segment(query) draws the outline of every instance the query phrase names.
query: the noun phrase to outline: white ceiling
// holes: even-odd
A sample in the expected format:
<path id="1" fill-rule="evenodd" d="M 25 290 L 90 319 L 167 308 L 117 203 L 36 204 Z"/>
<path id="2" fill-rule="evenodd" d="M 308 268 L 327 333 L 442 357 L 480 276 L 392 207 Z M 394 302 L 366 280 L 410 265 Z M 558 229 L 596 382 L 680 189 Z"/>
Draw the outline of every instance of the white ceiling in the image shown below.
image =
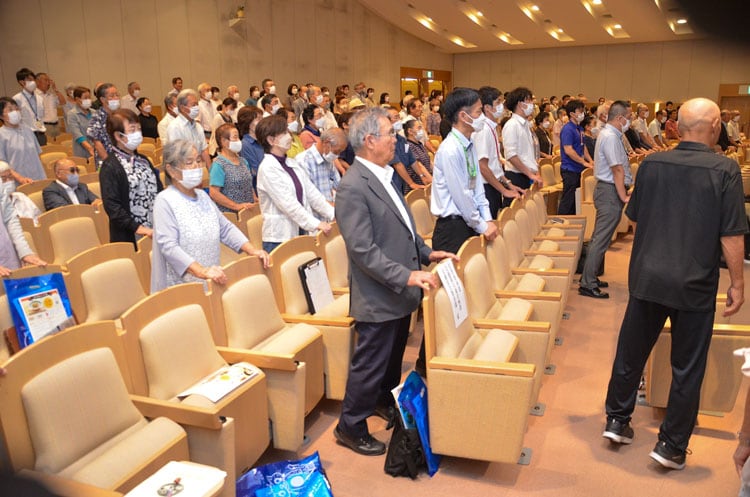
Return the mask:
<path id="1" fill-rule="evenodd" d="M 442 51 L 453 53 L 573 46 L 671 41 L 700 37 L 694 33 L 676 35 L 670 28 L 669 23 L 685 17 L 676 0 L 602 0 L 595 17 L 587 11 L 581 0 L 359 0 L 364 6 L 400 28 L 432 44 Z M 549 35 L 547 31 L 551 25 L 562 29 L 575 41 L 561 42 Z M 521 11 L 521 7 L 536 5 L 544 15 L 536 23 Z M 604 28 L 619 23 L 630 38 L 613 38 Z M 524 44 L 509 45 L 497 38 L 499 30 L 507 33 Z M 485 26 L 480 26 L 467 17 L 466 12 L 482 12 L 481 21 Z M 430 17 L 434 23 L 436 32 L 423 26 L 416 18 Z M 468 48 L 460 46 L 449 40 L 453 36 L 457 36 L 476 47 Z M 679 28 L 691 28 L 691 21 L 687 18 L 687 23 Z"/>

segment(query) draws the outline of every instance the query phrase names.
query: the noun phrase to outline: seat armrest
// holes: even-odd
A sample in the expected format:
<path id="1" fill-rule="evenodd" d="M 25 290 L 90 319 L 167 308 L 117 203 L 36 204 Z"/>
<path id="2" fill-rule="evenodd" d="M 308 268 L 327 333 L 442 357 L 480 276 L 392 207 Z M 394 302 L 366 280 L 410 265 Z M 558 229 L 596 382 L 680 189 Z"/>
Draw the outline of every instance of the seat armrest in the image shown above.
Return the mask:
<path id="1" fill-rule="evenodd" d="M 255 351 L 251 350 L 217 346 L 216 349 L 226 362 L 233 364 L 244 361 L 254 365 L 262 369 L 271 369 L 289 371 L 297 371 L 298 365 L 295 355 L 291 354 L 281 354 Z"/>
<path id="2" fill-rule="evenodd" d="M 428 369 L 436 369 L 475 373 L 512 376 L 525 377 L 533 377 L 535 372 L 535 365 L 524 363 L 505 363 L 441 357 L 433 357 L 428 363 Z"/>
<path id="3" fill-rule="evenodd" d="M 345 287 L 332 287 L 332 293 L 335 295 L 345 295 L 349 293 L 351 293 L 350 292 L 349 288 Z"/>
<path id="4" fill-rule="evenodd" d="M 580 232 L 584 229 L 584 226 L 577 224 L 552 223 L 551 223 L 545 223 L 541 225 L 541 229 L 548 229 L 557 228 L 559 229 Z M 568 235 L 571 236 L 573 235 Z"/>
<path id="5" fill-rule="evenodd" d="M 329 326 L 351 326 L 354 322 L 354 318 L 349 316 L 343 317 L 336 317 L 332 316 L 322 317 L 311 315 L 299 315 L 282 313 L 281 315 L 283 320 L 288 323 L 304 323 L 312 325 Z"/>
<path id="6" fill-rule="evenodd" d="M 27 469 L 23 469 L 17 473 L 19 476 L 37 481 L 42 484 L 53 493 L 62 497 L 123 497 L 122 493 L 111 490 L 105 489 L 55 475 Z"/>
<path id="7" fill-rule="evenodd" d="M 537 321 L 512 321 L 485 319 L 473 319 L 473 327 L 480 329 L 503 329 L 509 331 L 522 331 L 545 332 L 549 332 L 551 328 L 551 324 L 549 322 Z"/>
<path id="8" fill-rule="evenodd" d="M 130 397 L 132 401 L 143 416 L 153 419 L 159 417 L 165 417 L 179 424 L 217 430 L 222 427 L 222 422 L 218 413 L 220 409 L 217 404 L 211 409 L 201 407 L 186 405 L 180 403 L 131 394 Z"/>
<path id="9" fill-rule="evenodd" d="M 499 298 L 519 298 L 529 300 L 539 300 L 560 301 L 563 295 L 559 292 L 547 292 L 543 291 L 539 292 L 507 291 L 501 290 L 503 291 L 495 291 L 495 296 Z"/>
<path id="10" fill-rule="evenodd" d="M 551 251 L 529 250 L 524 250 L 523 253 L 526 256 L 531 256 L 542 255 L 553 258 L 558 257 L 562 257 L 571 258 L 575 256 L 575 253 L 572 251 Z"/>
<path id="11" fill-rule="evenodd" d="M 552 276 L 560 276 L 569 277 L 569 270 L 565 269 L 557 268 L 546 269 L 526 268 L 519 267 L 511 270 L 514 275 L 521 275 L 529 273 L 533 274 L 537 274 L 541 276 L 547 275 Z"/>
<path id="12" fill-rule="evenodd" d="M 713 326 L 713 334 L 716 335 L 727 336 L 750 337 L 750 325 L 732 324 L 722 324 L 715 323 Z"/>
<path id="13" fill-rule="evenodd" d="M 551 236 L 537 235 L 533 237 L 533 241 L 543 241 L 547 240 L 557 242 L 576 242 L 580 241 L 580 237 L 570 236 Z"/>

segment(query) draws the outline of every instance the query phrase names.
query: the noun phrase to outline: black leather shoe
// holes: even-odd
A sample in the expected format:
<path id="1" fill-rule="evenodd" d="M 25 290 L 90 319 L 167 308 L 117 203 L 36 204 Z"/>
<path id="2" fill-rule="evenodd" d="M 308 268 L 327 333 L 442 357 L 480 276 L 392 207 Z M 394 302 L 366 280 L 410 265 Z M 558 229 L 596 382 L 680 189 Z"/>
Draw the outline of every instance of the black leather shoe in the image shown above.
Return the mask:
<path id="1" fill-rule="evenodd" d="M 608 288 L 608 282 L 601 280 L 597 278 L 596 283 L 598 288 Z"/>
<path id="2" fill-rule="evenodd" d="M 369 433 L 362 437 L 358 438 L 352 437 L 343 432 L 337 424 L 334 430 L 334 435 L 338 443 L 350 449 L 359 454 L 370 456 L 375 456 L 384 454 L 386 450 L 386 445 L 382 442 L 372 437 Z"/>
<path id="3" fill-rule="evenodd" d="M 609 294 L 600 290 L 598 287 L 591 289 L 583 287 L 579 287 L 578 291 L 580 295 L 600 299 L 609 299 Z"/>
<path id="4" fill-rule="evenodd" d="M 377 405 L 374 410 L 374 414 L 383 419 L 387 422 L 386 431 L 392 428 L 394 424 L 396 412 L 395 407 L 391 405 L 392 406 Z"/>

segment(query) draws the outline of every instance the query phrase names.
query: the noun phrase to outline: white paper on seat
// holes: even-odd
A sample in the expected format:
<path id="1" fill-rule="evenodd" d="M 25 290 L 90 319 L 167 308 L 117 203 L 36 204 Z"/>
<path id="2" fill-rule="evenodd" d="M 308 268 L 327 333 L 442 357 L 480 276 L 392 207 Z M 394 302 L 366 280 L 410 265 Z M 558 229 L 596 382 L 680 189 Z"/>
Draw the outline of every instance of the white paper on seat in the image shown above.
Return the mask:
<path id="1" fill-rule="evenodd" d="M 225 366 L 216 371 L 181 393 L 176 396 L 181 399 L 190 395 L 200 395 L 207 398 L 214 403 L 216 402 L 241 385 L 254 377 L 258 375 L 258 369 L 254 366 L 246 362 L 240 362 L 235 364 Z"/>
<path id="2" fill-rule="evenodd" d="M 169 485 L 179 478 L 179 483 L 184 488 L 177 494 L 181 497 L 202 497 L 214 495 L 223 485 L 227 473 L 214 467 L 186 461 L 170 461 L 155 473 L 126 494 L 126 497 L 156 497 L 160 488 L 164 485 Z"/>
<path id="3" fill-rule="evenodd" d="M 452 260 L 447 259 L 437 265 L 437 272 L 445 289 L 452 306 L 455 326 L 458 328 L 468 316 L 468 310 L 465 291 L 464 287 L 456 272 Z"/>
<path id="4" fill-rule="evenodd" d="M 318 257 L 300 266 L 298 269 L 307 300 L 310 314 L 314 314 L 334 301 L 333 293 L 331 289 L 326 270 L 325 265 L 322 258 Z"/>

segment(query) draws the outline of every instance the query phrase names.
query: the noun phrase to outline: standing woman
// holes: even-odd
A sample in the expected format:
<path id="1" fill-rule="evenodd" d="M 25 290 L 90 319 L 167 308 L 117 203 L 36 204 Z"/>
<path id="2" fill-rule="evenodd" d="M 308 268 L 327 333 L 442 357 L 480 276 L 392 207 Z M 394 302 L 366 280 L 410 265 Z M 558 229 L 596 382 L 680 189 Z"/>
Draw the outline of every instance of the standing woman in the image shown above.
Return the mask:
<path id="1" fill-rule="evenodd" d="M 222 212 L 238 212 L 243 209 L 253 207 L 255 200 L 252 185 L 252 175 L 246 160 L 239 155 L 242 146 L 237 129 L 230 123 L 224 123 L 214 130 L 217 144 L 217 155 L 210 168 L 210 180 L 209 195 Z"/>
<path id="2" fill-rule="evenodd" d="M 406 167 L 408 173 L 413 181 L 419 185 L 428 185 L 432 183 L 432 172 L 431 163 L 428 152 L 422 142 L 426 136 L 420 120 L 413 119 L 404 123 L 404 132 L 413 155 L 416 160 L 412 165 Z"/>
<path id="3" fill-rule="evenodd" d="M 0 119 L 4 125 L 0 129 L 0 159 L 10 164 L 13 178 L 18 184 L 29 183 L 35 180 L 41 180 L 47 178 L 39 156 L 41 149 L 37 139 L 29 127 L 22 125 L 21 113 L 15 101 L 9 97 L 1 97 L 0 102 Z"/>
<path id="4" fill-rule="evenodd" d="M 138 117 L 140 123 L 142 135 L 143 137 L 147 137 L 155 139 L 159 137 L 158 132 L 158 119 L 151 113 L 152 109 L 152 105 L 149 99 L 145 97 L 140 97 L 136 103 L 136 107 L 140 113 Z"/>
<path id="5" fill-rule="evenodd" d="M 75 106 L 67 113 L 66 120 L 66 130 L 72 134 L 73 150 L 74 156 L 85 158 L 87 161 L 94 156 L 94 147 L 88 139 L 86 132 L 92 116 L 90 108 L 92 103 L 90 89 L 83 87 L 77 87 L 73 89 L 73 95 Z"/>
<path id="6" fill-rule="evenodd" d="M 269 260 L 268 254 L 261 250 L 256 250 L 242 232 L 222 215 L 210 198 L 201 188 L 204 167 L 201 156 L 190 141 L 178 139 L 167 143 L 164 147 L 165 176 L 168 186 L 157 198 L 154 207 L 154 238 L 151 281 L 151 293 L 180 283 L 209 280 L 219 284 L 226 284 L 226 277 L 220 266 L 220 242 L 236 251 L 259 257 L 267 268 Z"/>
<path id="7" fill-rule="evenodd" d="M 310 180 L 307 173 L 294 160 L 286 158 L 286 153 L 291 145 L 291 137 L 288 131 L 286 119 L 280 116 L 270 116 L 261 120 L 256 127 L 256 136 L 266 152 L 258 174 L 258 195 L 263 216 L 262 237 L 264 250 L 270 252 L 280 244 L 294 237 L 319 230 L 327 234 L 332 230 L 329 221 L 334 219 L 334 209 Z M 313 210 L 318 216 L 313 215 Z"/>
<path id="8" fill-rule="evenodd" d="M 542 158 L 553 158 L 552 148 L 553 149 L 551 129 L 552 125 L 550 118 L 550 114 L 547 112 L 540 112 L 535 118 L 536 127 L 535 131 L 540 147 L 540 154 Z"/>
<path id="9" fill-rule="evenodd" d="M 136 239 L 145 236 L 151 237 L 153 233 L 153 207 L 157 193 L 162 190 L 162 185 L 157 171 L 147 157 L 138 153 L 136 149 L 142 143 L 142 136 L 137 116 L 130 109 L 117 109 L 108 116 L 106 127 L 108 138 L 114 146 L 100 169 L 100 184 L 103 204 L 109 218 L 110 242 L 130 242 L 135 245 Z"/>
<path id="10" fill-rule="evenodd" d="M 238 102 L 230 97 L 226 97 L 217 108 L 217 112 L 213 119 L 211 126 L 212 132 L 208 145 L 209 155 L 211 157 L 215 157 L 217 152 L 217 146 L 216 129 L 224 124 L 233 124 L 233 120 L 232 117 L 237 108 Z"/>

